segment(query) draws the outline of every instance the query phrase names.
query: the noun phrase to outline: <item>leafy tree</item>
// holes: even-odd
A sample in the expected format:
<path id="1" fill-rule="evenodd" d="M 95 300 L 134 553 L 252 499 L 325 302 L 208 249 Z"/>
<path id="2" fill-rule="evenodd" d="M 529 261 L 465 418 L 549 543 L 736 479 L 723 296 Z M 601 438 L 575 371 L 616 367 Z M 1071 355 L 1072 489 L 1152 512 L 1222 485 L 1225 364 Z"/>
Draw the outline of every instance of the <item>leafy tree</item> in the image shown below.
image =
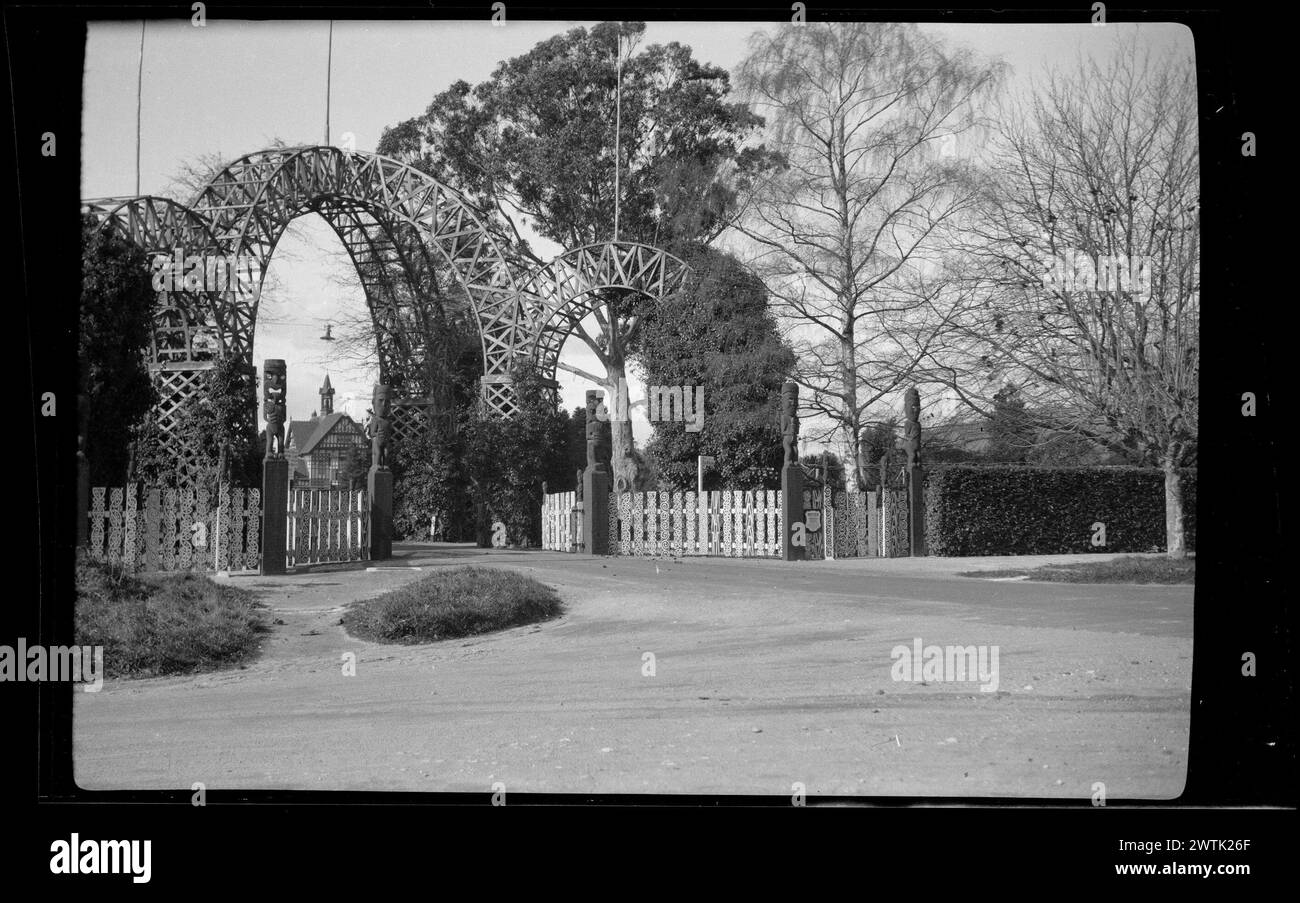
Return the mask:
<path id="1" fill-rule="evenodd" d="M 199 390 L 180 415 L 175 438 L 177 442 L 198 451 L 198 471 L 184 475 L 179 472 L 169 444 L 157 441 L 141 442 L 137 460 L 136 475 L 153 484 L 176 486 L 183 482 L 198 488 L 206 488 L 215 498 L 222 482 L 241 487 L 259 486 L 261 482 L 261 462 L 264 446 L 259 438 L 257 380 L 253 366 L 234 357 L 215 361 L 213 368 L 204 373 Z"/>
<path id="2" fill-rule="evenodd" d="M 993 396 L 993 410 L 987 421 L 990 442 L 984 456 L 988 461 L 999 463 L 1023 463 L 1027 460 L 1037 438 L 1037 431 L 1030 416 L 1026 413 L 1024 400 L 1015 386 L 1008 384 Z"/>
<path id="3" fill-rule="evenodd" d="M 341 462 L 337 474 L 337 479 L 340 487 L 345 487 L 350 491 L 355 491 L 366 487 L 368 473 L 372 459 L 370 445 L 358 443 L 353 449 L 346 453 Z"/>
<path id="4" fill-rule="evenodd" d="M 683 392 L 703 387 L 704 413 L 702 430 L 688 431 L 686 422 L 660 420 L 653 423 L 654 435 L 645 452 L 658 472 L 662 488 L 694 488 L 697 478 L 697 456 L 703 454 L 716 458 L 715 470 L 725 486 L 778 488 L 783 453 L 779 424 L 779 395 L 782 384 L 795 365 L 793 353 L 780 337 L 768 307 L 768 294 L 761 280 L 732 255 L 695 244 L 683 254 L 692 271 L 681 291 L 661 302 L 645 319 L 639 357 L 650 385 L 686 387 Z"/>
<path id="5" fill-rule="evenodd" d="M 377 148 L 463 190 L 486 215 L 488 226 L 509 251 L 536 265 L 543 263 L 523 238 L 518 221 L 525 220 L 541 235 L 570 249 L 615 238 L 615 210 L 619 211 L 617 238 L 666 246 L 685 240 L 710 240 L 726 227 L 736 208 L 736 188 L 720 176 L 725 166 L 735 166 L 738 186 L 770 159 L 764 150 L 739 147 L 762 122 L 745 105 L 728 101 L 730 82 L 727 71 L 695 60 L 689 47 L 676 43 L 649 46 L 622 61 L 621 109 L 616 112 L 617 62 L 626 39 L 634 43 L 644 32 L 644 23 L 603 23 L 590 29 L 575 28 L 540 43 L 527 53 L 499 65 L 490 79 L 474 87 L 461 80 L 437 96 L 423 115 L 386 130 Z M 636 344 L 647 300 L 613 289 L 602 291 L 593 327 L 571 311 L 567 326 L 597 356 L 605 372 L 595 375 L 563 363 L 562 367 L 605 388 L 607 398 L 614 398 Z M 612 424 L 614 474 L 636 481 L 630 421 Z"/>
<path id="6" fill-rule="evenodd" d="M 556 410 L 537 373 L 531 366 L 521 365 L 516 372 L 518 409 L 510 419 L 498 418 L 481 409 L 468 416 L 461 430 L 465 441 L 464 462 L 478 545 L 490 546 L 493 523 L 505 524 L 507 540 L 511 545 L 540 545 L 540 501 L 543 480 L 558 479 L 568 470 L 569 430 L 568 418 Z"/>
<path id="7" fill-rule="evenodd" d="M 427 537 L 432 517 L 436 514 L 443 525 L 443 537 L 448 541 L 473 541 L 476 537 L 474 517 L 468 490 L 463 437 L 456 431 L 443 428 L 432 428 L 421 432 L 413 440 L 395 444 L 392 467 L 394 472 L 394 527 L 396 535 L 412 539 Z M 365 466 L 369 467 L 368 453 Z"/>
<path id="8" fill-rule="evenodd" d="M 94 219 L 87 216 L 82 225 L 82 281 L 79 322 L 78 357 L 82 386 L 89 405 L 87 448 L 92 486 L 119 486 L 127 481 L 132 443 L 138 438 L 141 425 L 157 401 L 145 358 L 150 349 L 155 296 L 145 253 L 126 239 L 96 227 Z"/>

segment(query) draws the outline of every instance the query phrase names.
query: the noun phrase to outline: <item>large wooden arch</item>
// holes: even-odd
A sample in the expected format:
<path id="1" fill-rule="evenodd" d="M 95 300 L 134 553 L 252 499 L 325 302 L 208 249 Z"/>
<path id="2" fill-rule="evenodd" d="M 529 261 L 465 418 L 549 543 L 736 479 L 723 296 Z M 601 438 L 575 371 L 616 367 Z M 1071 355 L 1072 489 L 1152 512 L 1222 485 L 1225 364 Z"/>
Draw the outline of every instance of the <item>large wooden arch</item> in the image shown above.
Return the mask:
<path id="1" fill-rule="evenodd" d="M 599 302 L 596 293 L 607 288 L 630 289 L 658 298 L 677 288 L 686 265 L 661 250 L 637 243 L 606 243 L 577 249 L 529 272 L 498 245 L 471 204 L 454 189 L 395 159 L 328 146 L 270 148 L 239 158 L 217 174 L 186 205 L 159 196 L 84 200 L 81 208 L 106 228 L 139 244 L 150 256 L 212 255 L 238 261 L 248 278 L 224 290 L 160 291 L 151 361 L 161 398 L 156 420 L 163 434 L 174 433 L 181 410 L 194 398 L 202 371 L 212 367 L 216 358 L 233 356 L 251 363 L 260 291 L 274 251 L 291 220 L 317 212 L 330 224 L 347 250 L 362 282 L 377 340 L 382 380 L 404 372 L 408 381 L 398 388 L 398 438 L 420 424 L 429 387 L 409 375 L 422 369 L 405 365 L 427 353 L 411 323 L 429 314 L 428 284 L 437 278 L 463 293 L 478 325 L 483 357 L 482 398 L 489 412 L 509 417 L 515 409 L 512 374 L 518 361 L 533 360 L 552 383 L 564 339 Z"/>

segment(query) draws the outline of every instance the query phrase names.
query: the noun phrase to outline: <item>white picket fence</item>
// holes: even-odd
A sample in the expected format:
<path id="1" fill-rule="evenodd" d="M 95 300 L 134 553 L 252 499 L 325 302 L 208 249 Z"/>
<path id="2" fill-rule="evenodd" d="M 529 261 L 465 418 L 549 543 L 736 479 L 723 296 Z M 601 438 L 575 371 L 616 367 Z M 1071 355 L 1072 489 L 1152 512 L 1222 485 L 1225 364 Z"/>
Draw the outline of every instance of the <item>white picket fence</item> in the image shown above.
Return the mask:
<path id="1" fill-rule="evenodd" d="M 609 531 L 611 553 L 622 555 L 670 556 L 780 557 L 782 530 L 781 492 L 777 490 L 732 490 L 711 492 L 657 492 L 611 493 Z M 820 487 L 803 491 L 806 552 L 808 559 L 869 557 L 882 554 L 881 510 L 877 493 L 836 492 L 828 502 Z M 582 504 L 573 492 L 545 494 L 542 505 L 542 548 L 570 552 L 582 549 Z M 898 554 L 895 536 L 889 544 L 890 554 Z"/>
<path id="2" fill-rule="evenodd" d="M 582 503 L 577 500 L 576 491 L 547 494 L 543 497 L 542 520 L 542 549 L 571 552 L 582 547 Z"/>
<path id="3" fill-rule="evenodd" d="M 615 493 L 611 499 L 610 545 L 613 552 L 623 555 L 755 557 L 778 557 L 781 553 L 781 529 L 780 492 L 768 490 L 703 492 L 653 492 Z"/>

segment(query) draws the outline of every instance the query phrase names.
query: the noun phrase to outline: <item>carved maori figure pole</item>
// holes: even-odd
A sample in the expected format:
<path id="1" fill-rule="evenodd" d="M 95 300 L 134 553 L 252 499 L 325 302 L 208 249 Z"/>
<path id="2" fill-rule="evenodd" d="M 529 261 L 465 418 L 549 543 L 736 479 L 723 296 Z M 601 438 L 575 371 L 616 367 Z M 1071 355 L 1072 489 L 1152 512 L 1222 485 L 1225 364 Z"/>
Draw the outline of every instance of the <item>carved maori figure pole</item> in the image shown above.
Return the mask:
<path id="1" fill-rule="evenodd" d="M 269 359 L 263 363 L 263 410 L 266 421 L 266 443 L 263 463 L 262 498 L 263 512 L 261 573 L 266 574 L 285 574 L 287 564 L 287 520 L 289 485 L 288 461 L 284 454 L 287 374 L 285 360 Z"/>
<path id="2" fill-rule="evenodd" d="M 612 438 L 608 412 L 601 403 L 602 392 L 590 390 L 586 394 L 586 420 L 587 466 L 582 476 L 581 492 L 583 500 L 583 537 L 584 549 L 587 554 L 600 555 L 609 554 L 609 532 L 608 511 L 612 474 L 610 463 L 612 452 Z"/>
<path id="3" fill-rule="evenodd" d="M 371 439 L 372 467 L 388 468 L 388 450 L 392 429 L 391 390 L 389 386 L 382 384 L 376 384 L 373 390 L 371 416 L 366 426 L 366 436 Z"/>
<path id="4" fill-rule="evenodd" d="M 906 455 L 907 465 L 909 474 L 913 468 L 921 466 L 920 447 L 921 449 L 920 405 L 919 394 L 915 387 L 907 389 L 905 394 L 904 407 L 906 420 L 902 445 Z"/>
<path id="5" fill-rule="evenodd" d="M 286 417 L 286 388 L 287 378 L 285 361 L 280 359 L 265 360 L 263 385 L 264 403 L 264 416 L 267 424 L 266 435 L 265 459 L 284 458 L 285 425 Z"/>
<path id="6" fill-rule="evenodd" d="M 392 516 L 393 474 L 387 464 L 392 425 L 391 416 L 391 391 L 389 386 L 376 383 L 372 396 L 371 416 L 366 426 L 365 435 L 371 439 L 372 464 L 368 472 L 367 487 L 370 505 L 369 531 L 370 541 L 370 559 L 375 560 L 385 560 L 392 557 L 393 522 Z"/>
<path id="7" fill-rule="evenodd" d="M 923 474 L 921 454 L 920 398 L 916 387 L 907 389 L 904 399 L 905 428 L 902 446 L 906 455 L 906 466 L 909 506 L 909 549 L 912 556 L 925 556 Z"/>
<path id="8" fill-rule="evenodd" d="M 798 465 L 798 444 L 799 419 L 797 415 L 798 403 L 798 384 L 793 381 L 787 381 L 783 386 L 781 392 L 781 429 L 784 453 L 784 466 Z"/>
<path id="9" fill-rule="evenodd" d="M 603 465 L 608 471 L 612 458 L 612 433 L 607 411 L 603 406 L 601 392 L 594 390 L 586 392 L 586 419 L 587 465 L 588 470 Z"/>
<path id="10" fill-rule="evenodd" d="M 806 560 L 806 527 L 804 523 L 803 498 L 803 474 L 798 459 L 798 384 L 793 381 L 786 381 L 781 389 L 781 404 L 780 423 L 784 453 L 784 461 L 781 474 L 783 527 L 782 548 L 783 561 Z"/>

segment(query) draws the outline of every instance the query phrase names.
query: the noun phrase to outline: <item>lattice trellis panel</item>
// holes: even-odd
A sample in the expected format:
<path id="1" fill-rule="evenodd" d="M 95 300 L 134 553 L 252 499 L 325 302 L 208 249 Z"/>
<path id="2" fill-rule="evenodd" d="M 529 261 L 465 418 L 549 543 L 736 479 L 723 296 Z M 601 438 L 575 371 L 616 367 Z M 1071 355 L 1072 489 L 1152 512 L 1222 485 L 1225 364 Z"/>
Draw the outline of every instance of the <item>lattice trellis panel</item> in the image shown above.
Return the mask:
<path id="1" fill-rule="evenodd" d="M 425 405 L 412 402 L 403 403 L 399 401 L 392 406 L 392 441 L 396 445 L 417 440 L 423 433 L 431 421 Z"/>

